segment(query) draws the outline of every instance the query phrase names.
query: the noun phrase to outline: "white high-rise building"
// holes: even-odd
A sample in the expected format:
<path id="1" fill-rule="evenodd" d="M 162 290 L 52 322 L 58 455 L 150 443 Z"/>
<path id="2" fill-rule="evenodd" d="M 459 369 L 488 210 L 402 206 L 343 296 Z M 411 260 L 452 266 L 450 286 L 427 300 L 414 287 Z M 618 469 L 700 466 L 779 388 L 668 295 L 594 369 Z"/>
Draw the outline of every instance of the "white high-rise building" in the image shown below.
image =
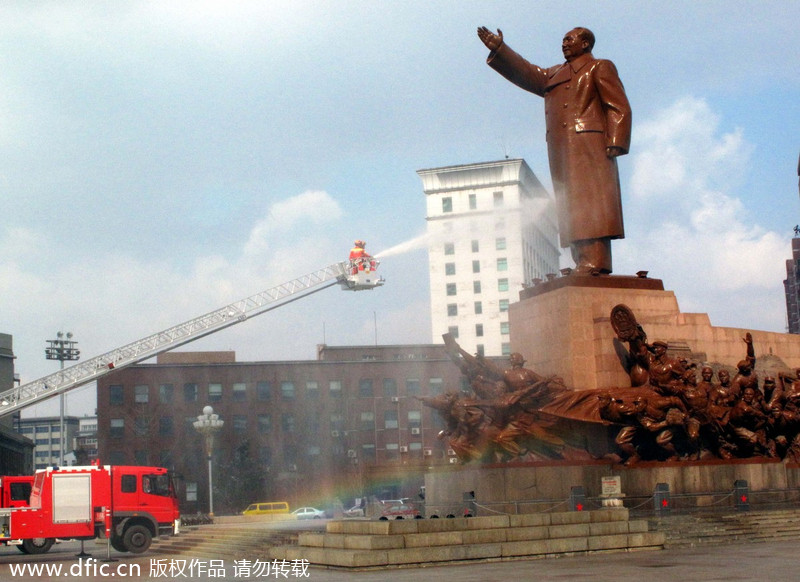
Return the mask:
<path id="1" fill-rule="evenodd" d="M 510 354 L 508 304 L 517 301 L 522 287 L 559 271 L 558 233 L 553 201 L 527 164 L 523 159 L 507 159 L 499 161 L 418 170 L 426 197 L 431 303 L 432 338 L 435 343 L 441 343 L 442 334 L 449 332 L 456 336 L 458 343 L 468 352 L 494 356 Z"/>

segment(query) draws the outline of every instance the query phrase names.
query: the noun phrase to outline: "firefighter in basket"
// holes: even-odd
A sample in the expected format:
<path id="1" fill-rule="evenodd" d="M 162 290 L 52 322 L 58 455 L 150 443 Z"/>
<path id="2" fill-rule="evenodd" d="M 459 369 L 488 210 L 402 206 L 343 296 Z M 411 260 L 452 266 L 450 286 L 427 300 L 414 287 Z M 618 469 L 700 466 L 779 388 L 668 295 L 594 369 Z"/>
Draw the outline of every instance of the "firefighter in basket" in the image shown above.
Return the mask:
<path id="1" fill-rule="evenodd" d="M 366 243 L 362 240 L 356 240 L 354 243 L 354 247 L 351 249 L 349 257 L 351 270 L 351 274 L 354 275 L 360 271 L 365 272 L 369 272 L 375 270 L 376 266 L 375 262 L 372 256 L 365 251 L 365 247 Z"/>

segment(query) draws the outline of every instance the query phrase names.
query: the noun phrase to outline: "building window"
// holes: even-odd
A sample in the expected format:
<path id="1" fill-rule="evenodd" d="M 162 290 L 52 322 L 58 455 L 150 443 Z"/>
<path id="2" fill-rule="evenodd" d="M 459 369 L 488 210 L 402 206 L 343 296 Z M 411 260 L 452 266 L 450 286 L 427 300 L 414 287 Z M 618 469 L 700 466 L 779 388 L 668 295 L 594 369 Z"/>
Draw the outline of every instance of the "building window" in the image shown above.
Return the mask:
<path id="1" fill-rule="evenodd" d="M 329 383 L 329 393 L 331 397 L 341 397 L 342 391 L 342 382 L 338 380 L 331 380 Z"/>
<path id="2" fill-rule="evenodd" d="M 247 428 L 247 417 L 244 415 L 233 415 L 233 431 L 240 434 L 246 432 Z"/>
<path id="3" fill-rule="evenodd" d="M 506 242 L 506 238 L 504 237 L 500 237 L 496 238 L 496 250 L 505 250 L 507 247 Z"/>
<path id="4" fill-rule="evenodd" d="M 446 295 L 449 296 L 455 296 L 457 293 L 456 288 L 456 284 L 454 283 L 448 283 L 446 286 Z"/>
<path id="5" fill-rule="evenodd" d="M 395 409 L 384 411 L 384 429 L 397 429 L 399 425 L 398 422 L 398 411 Z"/>
<path id="6" fill-rule="evenodd" d="M 122 385 L 109 385 L 109 401 L 111 405 L 122 405 L 124 402 L 124 393 Z"/>
<path id="7" fill-rule="evenodd" d="M 257 396 L 258 400 L 269 400 L 271 397 L 271 386 L 269 382 L 263 381 L 259 381 L 256 385 Z"/>
<path id="8" fill-rule="evenodd" d="M 195 434 L 196 430 L 192 424 L 197 421 L 197 416 L 184 416 L 184 431 L 190 434 Z"/>
<path id="9" fill-rule="evenodd" d="M 484 334 L 483 324 L 476 324 L 475 329 L 476 338 L 477 337 L 482 337 Z"/>
<path id="10" fill-rule="evenodd" d="M 374 412 L 362 412 L 360 415 L 360 426 L 361 430 L 374 430 L 375 426 L 374 421 Z"/>
<path id="11" fill-rule="evenodd" d="M 222 394 L 223 390 L 222 388 L 222 384 L 218 383 L 210 383 L 208 386 L 208 398 L 209 402 L 218 402 L 222 400 Z"/>
<path id="12" fill-rule="evenodd" d="M 480 301 L 475 301 L 474 304 L 474 313 L 477 315 L 482 314 L 482 302 Z"/>
<path id="13" fill-rule="evenodd" d="M 406 395 L 409 396 L 415 395 L 419 395 L 421 391 L 421 384 L 419 379 L 413 378 L 406 378 Z"/>
<path id="14" fill-rule="evenodd" d="M 135 435 L 140 436 L 146 436 L 149 432 L 149 418 L 140 416 L 139 416 L 134 419 L 134 429 Z"/>
<path id="15" fill-rule="evenodd" d="M 271 427 L 271 416 L 268 414 L 259 414 L 257 417 L 257 424 L 258 432 L 262 434 L 270 433 Z"/>
<path id="16" fill-rule="evenodd" d="M 286 445 L 283 449 L 283 459 L 285 464 L 288 465 L 287 469 L 291 471 L 297 471 L 296 463 L 297 457 L 297 448 L 293 445 Z"/>
<path id="17" fill-rule="evenodd" d="M 338 413 L 334 413 L 330 415 L 330 427 L 332 431 L 343 431 L 344 425 L 344 418 L 343 414 Z"/>
<path id="18" fill-rule="evenodd" d="M 232 397 L 234 401 L 246 401 L 246 383 L 234 383 L 232 386 Z"/>
<path id="19" fill-rule="evenodd" d="M 507 258 L 498 258 L 497 261 L 497 270 L 500 271 L 507 271 L 508 267 Z"/>
<path id="20" fill-rule="evenodd" d="M 476 354 L 480 356 L 484 356 L 485 354 L 485 349 L 484 344 L 477 344 L 476 349 Z"/>
<path id="21" fill-rule="evenodd" d="M 507 299 L 500 299 L 499 302 L 499 308 L 500 312 L 507 312 L 509 308 L 509 300 Z"/>
<path id="22" fill-rule="evenodd" d="M 447 255 L 454 255 L 455 251 L 454 247 L 454 243 L 445 243 L 444 246 L 444 254 Z"/>
<path id="23" fill-rule="evenodd" d="M 448 276 L 455 275 L 456 272 L 455 263 L 446 263 L 445 266 L 445 274 Z"/>
<path id="24" fill-rule="evenodd" d="M 508 335 L 509 333 L 509 322 L 501 322 L 500 325 L 500 330 L 502 335 Z"/>
<path id="25" fill-rule="evenodd" d="M 473 210 L 477 209 L 477 198 L 476 194 L 472 193 L 474 194 L 469 194 L 468 201 L 469 199 L 469 210 Z"/>
<path id="26" fill-rule="evenodd" d="M 149 385 L 137 385 L 134 387 L 135 397 L 135 402 L 138 404 L 147 404 L 149 401 Z"/>
<path id="27" fill-rule="evenodd" d="M 282 381 L 280 386 L 281 390 L 281 394 L 284 399 L 294 399 L 295 395 L 295 387 L 293 381 Z"/>
<path id="28" fill-rule="evenodd" d="M 306 395 L 311 398 L 318 398 L 319 394 L 319 383 L 316 381 L 306 381 Z"/>
<path id="29" fill-rule="evenodd" d="M 282 416 L 282 428 L 284 432 L 289 433 L 294 432 L 295 424 L 295 420 L 293 415 L 285 412 Z"/>
<path id="30" fill-rule="evenodd" d="M 159 399 L 161 403 L 172 403 L 174 390 L 173 384 L 161 384 L 159 387 Z"/>
<path id="31" fill-rule="evenodd" d="M 474 281 L 473 282 L 473 291 L 476 295 L 481 293 L 481 282 L 478 280 Z"/>
<path id="32" fill-rule="evenodd" d="M 363 444 L 361 448 L 361 458 L 362 462 L 375 462 L 376 458 L 375 444 Z"/>
<path id="33" fill-rule="evenodd" d="M 421 411 L 417 410 L 409 410 L 408 413 L 408 428 L 421 428 Z"/>
<path id="34" fill-rule="evenodd" d="M 448 333 L 455 339 L 459 338 L 458 331 L 458 326 L 449 326 L 448 329 Z"/>
<path id="35" fill-rule="evenodd" d="M 472 263 L 472 272 L 475 273 L 479 273 L 480 271 L 480 261 L 478 260 L 473 260 Z"/>
<path id="36" fill-rule="evenodd" d="M 399 447 L 398 443 L 386 443 L 385 450 L 385 460 L 394 460 L 399 458 Z"/>
<path id="37" fill-rule="evenodd" d="M 447 307 L 447 315 L 452 317 L 453 316 L 457 316 L 458 314 L 457 304 L 448 304 Z"/>
<path id="38" fill-rule="evenodd" d="M 124 451 L 111 451 L 108 456 L 109 456 L 108 462 L 112 465 L 122 465 L 126 464 L 126 457 Z"/>
<path id="39" fill-rule="evenodd" d="M 479 252 L 479 241 L 477 240 L 472 240 L 471 243 L 471 249 L 473 253 L 475 253 Z"/>
<path id="40" fill-rule="evenodd" d="M 358 393 L 359 397 L 371 397 L 374 395 L 373 388 L 373 379 L 359 379 L 359 388 Z"/>
<path id="41" fill-rule="evenodd" d="M 397 383 L 396 379 L 392 378 L 383 378 L 383 393 L 384 397 L 394 397 L 398 395 L 397 387 Z"/>
<path id="42" fill-rule="evenodd" d="M 429 379 L 430 393 L 432 395 L 437 395 L 443 393 L 443 379 L 435 377 Z"/>
<path id="43" fill-rule="evenodd" d="M 505 342 L 501 344 L 501 351 L 502 355 L 507 356 L 511 354 L 511 344 L 507 342 Z"/>
<path id="44" fill-rule="evenodd" d="M 498 291 L 504 292 L 509 290 L 509 283 L 507 278 L 501 278 L 503 279 L 498 279 Z"/>
<path id="45" fill-rule="evenodd" d="M 452 197 L 443 197 L 442 200 L 442 212 L 444 213 L 448 213 L 453 211 L 452 201 Z"/>
<path id="46" fill-rule="evenodd" d="M 258 454 L 260 460 L 263 465 L 268 466 L 272 463 L 272 452 L 270 447 L 266 446 L 260 448 Z"/>
<path id="47" fill-rule="evenodd" d="M 159 434 L 163 436 L 168 436 L 173 434 L 174 424 L 172 416 L 162 416 L 159 420 Z"/>
<path id="48" fill-rule="evenodd" d="M 502 207 L 504 202 L 503 197 L 503 193 L 502 191 L 498 191 L 493 193 L 493 197 L 494 207 L 497 208 Z"/>
<path id="49" fill-rule="evenodd" d="M 109 436 L 112 438 L 122 438 L 124 435 L 124 419 L 118 418 L 111 418 L 110 421 L 110 427 Z"/>

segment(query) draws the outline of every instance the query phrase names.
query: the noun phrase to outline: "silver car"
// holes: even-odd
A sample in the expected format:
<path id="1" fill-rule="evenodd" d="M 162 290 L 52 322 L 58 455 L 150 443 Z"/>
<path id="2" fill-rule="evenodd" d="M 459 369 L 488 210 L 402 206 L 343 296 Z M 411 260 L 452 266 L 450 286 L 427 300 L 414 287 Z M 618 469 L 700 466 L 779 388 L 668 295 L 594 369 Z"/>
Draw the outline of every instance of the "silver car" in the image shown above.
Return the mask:
<path id="1" fill-rule="evenodd" d="M 321 510 L 311 507 L 304 507 L 296 509 L 292 513 L 292 515 L 296 516 L 296 519 L 320 519 L 325 518 L 325 512 Z"/>

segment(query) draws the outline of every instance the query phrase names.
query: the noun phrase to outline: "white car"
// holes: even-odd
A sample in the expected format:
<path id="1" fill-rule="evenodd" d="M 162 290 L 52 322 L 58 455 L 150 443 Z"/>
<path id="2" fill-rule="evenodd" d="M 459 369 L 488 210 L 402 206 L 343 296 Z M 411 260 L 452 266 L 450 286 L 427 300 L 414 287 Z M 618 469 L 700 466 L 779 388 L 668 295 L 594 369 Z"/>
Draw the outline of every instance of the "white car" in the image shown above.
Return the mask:
<path id="1" fill-rule="evenodd" d="M 292 513 L 298 520 L 303 519 L 320 519 L 325 518 L 325 513 L 323 510 L 319 510 L 312 507 L 304 507 L 294 510 Z"/>
<path id="2" fill-rule="evenodd" d="M 343 517 L 363 517 L 365 514 L 364 506 L 356 505 L 347 510 L 343 510 Z"/>

